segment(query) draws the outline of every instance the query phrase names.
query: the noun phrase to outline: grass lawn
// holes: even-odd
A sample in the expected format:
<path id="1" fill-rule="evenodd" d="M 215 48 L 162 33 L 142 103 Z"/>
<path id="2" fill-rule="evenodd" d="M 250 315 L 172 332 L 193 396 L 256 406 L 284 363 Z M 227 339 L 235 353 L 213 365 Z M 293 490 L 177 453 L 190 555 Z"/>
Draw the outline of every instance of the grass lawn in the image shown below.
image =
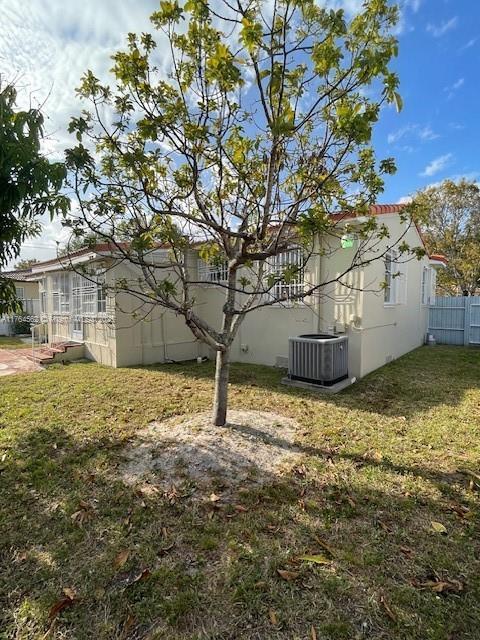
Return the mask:
<path id="1" fill-rule="evenodd" d="M 213 366 L 192 364 L 114 370 L 93 364 L 54 365 L 47 372 L 0 378 L 0 639 L 235 640 L 239 639 L 292 640 L 458 640 L 480 638 L 480 530 L 479 526 L 480 470 L 480 351 L 437 346 L 416 351 L 378 371 L 335 398 L 324 398 L 280 385 L 281 371 L 238 364 L 232 370 L 231 407 L 278 412 L 298 420 L 304 462 L 288 475 L 274 478 L 264 487 L 246 487 L 231 501 L 191 500 L 192 487 L 177 487 L 165 494 L 148 487 L 126 487 L 117 477 L 125 445 L 151 420 L 210 408 Z M 304 554 L 317 555 L 322 564 L 297 559 Z"/>
<path id="2" fill-rule="evenodd" d="M 8 349 L 31 348 L 31 344 L 27 343 L 23 341 L 19 338 L 14 336 L 0 336 L 0 349 Z"/>

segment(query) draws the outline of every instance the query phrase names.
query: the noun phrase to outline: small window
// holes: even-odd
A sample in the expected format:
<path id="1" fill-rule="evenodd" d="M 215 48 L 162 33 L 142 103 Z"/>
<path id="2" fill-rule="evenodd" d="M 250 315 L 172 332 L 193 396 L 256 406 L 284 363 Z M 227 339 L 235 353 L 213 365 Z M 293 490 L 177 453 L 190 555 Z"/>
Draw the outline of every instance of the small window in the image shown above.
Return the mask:
<path id="1" fill-rule="evenodd" d="M 25 291 L 24 287 L 17 287 L 15 288 L 16 294 L 16 298 L 21 301 L 24 301 L 25 299 Z"/>
<path id="2" fill-rule="evenodd" d="M 106 313 L 106 300 L 105 277 L 105 273 L 98 271 L 96 276 L 97 284 L 97 313 Z"/>
<path id="3" fill-rule="evenodd" d="M 432 278 L 432 272 L 431 268 L 423 267 L 422 273 L 421 294 L 422 305 L 427 305 L 431 304 L 434 297 L 432 294 L 432 286 L 434 278 Z"/>
<path id="4" fill-rule="evenodd" d="M 305 259 L 303 250 L 299 247 L 295 247 L 274 256 L 267 261 L 268 269 L 268 277 L 275 276 L 276 280 L 270 290 L 270 294 L 279 301 L 289 301 L 293 300 L 304 291 L 304 265 Z"/>
<path id="5" fill-rule="evenodd" d="M 228 261 L 213 261 L 209 263 L 199 258 L 197 263 L 198 265 L 198 277 L 201 282 L 226 282 L 228 279 Z"/>
<path id="6" fill-rule="evenodd" d="M 384 280 L 385 284 L 384 295 L 384 304 L 395 304 L 396 300 L 396 280 L 394 276 L 394 252 L 388 252 L 385 256 L 385 276 Z"/>
<path id="7" fill-rule="evenodd" d="M 52 310 L 54 314 L 60 312 L 60 301 L 59 280 L 59 276 L 55 274 L 52 278 Z"/>
<path id="8" fill-rule="evenodd" d="M 384 280 L 385 284 L 384 295 L 384 305 L 394 305 L 405 304 L 407 301 L 408 290 L 407 289 L 407 270 L 408 262 L 399 260 L 398 253 L 392 250 L 386 253 L 384 262 L 385 266 Z"/>

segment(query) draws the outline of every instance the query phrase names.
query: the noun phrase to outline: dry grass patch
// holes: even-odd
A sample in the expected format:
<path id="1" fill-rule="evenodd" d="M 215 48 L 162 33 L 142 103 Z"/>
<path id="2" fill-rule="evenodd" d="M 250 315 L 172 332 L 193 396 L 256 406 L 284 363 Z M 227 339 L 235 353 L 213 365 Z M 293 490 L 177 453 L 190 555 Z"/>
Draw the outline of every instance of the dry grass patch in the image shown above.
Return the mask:
<path id="1" fill-rule="evenodd" d="M 133 485 L 146 480 L 165 489 L 176 485 L 188 483 L 192 488 L 193 495 L 197 488 L 201 495 L 215 485 L 224 492 L 229 493 L 248 484 L 265 484 L 290 469 L 300 457 L 300 449 L 295 446 L 295 440 L 298 435 L 298 424 L 290 418 L 267 412 L 230 410 L 226 427 L 211 426 L 211 412 L 204 412 L 190 416 L 180 416 L 161 422 L 153 422 L 137 433 L 135 438 L 125 450 L 126 462 L 121 469 L 121 476 L 127 484 Z"/>

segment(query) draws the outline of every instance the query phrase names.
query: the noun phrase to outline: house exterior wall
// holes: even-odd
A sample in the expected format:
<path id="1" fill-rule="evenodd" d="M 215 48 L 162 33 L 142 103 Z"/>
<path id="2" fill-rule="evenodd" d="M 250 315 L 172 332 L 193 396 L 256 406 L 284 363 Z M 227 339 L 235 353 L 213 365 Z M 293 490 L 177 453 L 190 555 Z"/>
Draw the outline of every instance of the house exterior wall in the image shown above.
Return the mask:
<path id="1" fill-rule="evenodd" d="M 428 314 L 428 305 L 422 304 L 421 295 L 422 270 L 430 264 L 427 256 L 419 260 L 410 257 L 400 268 L 405 271 L 404 288 L 399 301 L 393 304 L 385 304 L 384 291 L 376 292 L 365 291 L 362 295 L 364 301 L 361 322 L 357 328 L 353 327 L 352 331 L 361 333 L 361 357 L 360 376 L 364 376 L 375 369 L 399 357 L 423 344 L 427 330 Z M 370 282 L 381 282 L 385 280 L 384 263 L 382 259 L 372 263 L 364 269 L 364 277 L 367 289 Z M 389 230 L 391 239 L 400 237 L 405 230 L 405 226 L 397 215 L 382 216 L 382 222 Z M 414 247 L 420 244 L 418 233 L 412 225 L 405 234 L 405 240 L 409 246 Z"/>
<path id="2" fill-rule="evenodd" d="M 139 364 L 147 364 L 194 359 L 203 353 L 202 346 L 195 338 L 186 325 L 182 316 L 178 316 L 173 312 L 159 307 L 141 303 L 135 296 L 120 292 L 117 296 L 117 304 L 115 312 L 116 352 L 116 366 L 129 366 Z M 116 266 L 112 275 L 117 281 L 121 279 L 126 280 L 134 287 L 134 282 L 141 278 L 141 271 L 133 265 L 123 263 Z"/>
<path id="3" fill-rule="evenodd" d="M 378 258 L 371 265 L 349 271 L 357 246 L 342 249 L 340 237 L 323 238 L 305 269 L 305 286 L 328 283 L 304 302 L 267 306 L 248 314 L 240 327 L 232 348 L 232 361 L 279 366 L 288 366 L 288 338 L 308 333 L 330 332 L 345 333 L 349 336 L 349 375 L 360 377 L 422 344 L 427 328 L 428 305 L 423 305 L 421 298 L 422 269 L 428 264 L 428 258 L 410 260 L 406 268 L 405 291 L 401 301 L 394 304 L 385 304 L 381 283 L 385 280 L 385 263 L 382 254 L 389 244 L 401 237 L 405 230 L 398 215 L 382 215 L 381 222 L 390 230 L 390 237 L 370 249 L 366 257 Z M 187 360 L 202 356 L 214 357 L 214 352 L 209 347 L 195 339 L 182 317 L 162 308 L 145 304 L 129 293 L 118 293 L 107 298 L 107 322 L 84 321 L 83 336 L 86 356 L 106 365 L 117 367 Z M 195 312 L 218 330 L 221 326 L 221 309 L 225 299 L 225 290 L 209 283 L 194 286 Z M 120 281 L 127 280 L 133 288 L 141 286 L 142 276 L 141 270 L 127 262 L 109 263 L 106 257 L 101 262 L 106 269 L 106 285 L 112 287 Z M 49 326 L 49 335 L 68 340 L 73 339 L 71 314 L 52 319 L 51 281 L 54 273 L 44 274 L 47 291 Z M 405 240 L 412 247 L 422 244 L 417 232 L 413 227 L 406 232 Z M 190 251 L 187 256 L 188 268 L 195 274 L 198 264 L 198 252 Z"/>
<path id="4" fill-rule="evenodd" d="M 14 281 L 15 287 L 24 289 L 24 300 L 38 300 L 39 296 L 39 286 L 38 282 L 32 281 Z"/>
<path id="5" fill-rule="evenodd" d="M 18 289 L 23 289 L 23 298 L 24 304 L 22 313 L 17 315 L 28 317 L 32 317 L 38 314 L 39 310 L 38 304 L 39 294 L 39 286 L 38 282 L 33 281 L 13 280 L 14 285 L 18 291 Z M 0 316 L 0 335 L 10 335 L 13 331 L 15 325 L 10 316 Z"/>
<path id="6" fill-rule="evenodd" d="M 90 317 L 85 317 L 82 322 L 82 331 L 80 337 L 74 333 L 72 306 L 72 301 L 70 297 L 70 310 L 66 313 L 54 313 L 52 295 L 53 287 L 53 279 L 56 275 L 65 273 L 64 269 L 59 265 L 57 269 L 42 273 L 40 285 L 40 295 L 45 292 L 43 313 L 46 317 L 47 332 L 49 343 L 75 340 L 85 342 L 84 354 L 88 358 L 109 366 L 116 366 L 116 341 L 114 317 L 115 311 L 115 301 L 111 296 L 107 296 L 106 310 L 104 314 L 94 314 Z M 114 265 L 111 270 L 105 270 L 106 285 L 114 283 L 114 272 L 116 267 Z M 89 266 L 94 266 L 96 262 L 92 262 Z M 112 322 L 109 318 L 113 318 Z"/>

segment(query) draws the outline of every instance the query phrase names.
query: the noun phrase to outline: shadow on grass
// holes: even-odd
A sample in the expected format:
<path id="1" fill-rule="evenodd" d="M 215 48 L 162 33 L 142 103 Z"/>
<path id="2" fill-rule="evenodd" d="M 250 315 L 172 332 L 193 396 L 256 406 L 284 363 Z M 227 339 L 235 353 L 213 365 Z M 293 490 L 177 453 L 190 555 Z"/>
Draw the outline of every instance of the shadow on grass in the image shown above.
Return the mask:
<path id="1" fill-rule="evenodd" d="M 118 466 L 122 460 L 121 444 L 113 438 L 97 436 L 81 442 L 60 425 L 47 429 L 38 427 L 10 444 L 10 454 L 2 464 L 0 506 L 0 625 L 7 638 L 38 638 L 51 628 L 49 638 L 148 640 L 281 640 L 312 637 L 312 625 L 321 639 L 440 640 L 475 637 L 480 620 L 474 519 L 460 517 L 450 509 L 452 502 L 474 513 L 475 493 L 467 493 L 467 480 L 363 459 L 354 476 L 344 477 L 343 457 L 311 447 L 300 447 L 305 456 L 303 464 L 285 476 L 268 475 L 263 486 L 243 485 L 235 496 L 211 502 L 207 491 L 197 496 L 195 484 L 187 483 L 173 492 L 124 486 L 118 479 Z M 52 606 L 61 599 L 63 588 L 74 589 L 79 598 L 52 621 L 47 616 Z M 463 589 L 440 593 L 417 585 L 444 580 L 458 580 Z M 403 473 L 426 481 L 416 490 L 402 485 Z M 264 441 L 264 433 L 237 425 L 238 434 Z M 323 554 L 322 565 L 297 559 L 305 554 Z M 443 536 L 430 529 L 432 520 L 444 523 L 449 535 Z M 268 437 L 271 445 L 283 449 L 292 444 Z M 284 580 L 277 570 L 292 572 Z M 118 554 L 128 550 L 126 559 Z"/>
<path id="2" fill-rule="evenodd" d="M 342 392 L 334 396 L 288 387 L 280 383 L 286 371 L 260 365 L 236 363 L 231 366 L 230 384 L 270 390 L 294 398 L 302 397 L 321 403 L 393 417 L 398 416 L 410 418 L 441 405 L 455 406 L 461 403 L 465 393 L 480 386 L 480 349 L 438 346 L 436 347 L 422 347 L 375 371 Z M 214 362 L 200 364 L 187 362 L 183 363 L 134 368 L 164 371 L 200 380 L 214 380 Z"/>

